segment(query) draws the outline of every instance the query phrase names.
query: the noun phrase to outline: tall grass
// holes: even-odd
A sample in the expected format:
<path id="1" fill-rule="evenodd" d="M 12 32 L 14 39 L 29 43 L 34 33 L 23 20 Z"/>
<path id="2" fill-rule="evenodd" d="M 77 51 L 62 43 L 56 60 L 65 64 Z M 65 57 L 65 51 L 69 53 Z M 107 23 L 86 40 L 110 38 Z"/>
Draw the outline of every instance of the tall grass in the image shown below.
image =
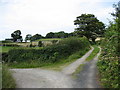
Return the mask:
<path id="1" fill-rule="evenodd" d="M 8 68 L 7 65 L 3 64 L 2 67 L 2 88 L 15 88 L 15 85 L 16 87 L 15 81 L 12 76 L 11 73 Z"/>

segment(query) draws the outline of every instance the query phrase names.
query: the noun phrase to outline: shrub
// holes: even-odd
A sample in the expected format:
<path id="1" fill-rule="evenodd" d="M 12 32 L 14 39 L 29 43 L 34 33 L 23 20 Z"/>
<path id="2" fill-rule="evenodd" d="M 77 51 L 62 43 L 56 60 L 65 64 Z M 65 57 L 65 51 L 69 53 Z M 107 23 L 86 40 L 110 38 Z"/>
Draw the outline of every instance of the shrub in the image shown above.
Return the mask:
<path id="1" fill-rule="evenodd" d="M 1 53 L 2 57 L 2 61 L 7 61 L 8 57 L 7 59 L 8 55 L 7 53 Z"/>
<path id="2" fill-rule="evenodd" d="M 38 44 L 39 47 L 42 47 L 42 41 L 39 41 Z"/>
<path id="3" fill-rule="evenodd" d="M 113 23 L 111 26 L 109 26 L 105 34 L 105 39 L 101 41 L 103 42 L 101 44 L 102 50 L 100 59 L 97 64 L 99 69 L 101 79 L 100 77 L 100 79 L 102 83 L 105 88 L 120 88 L 119 81 L 120 80 L 118 80 L 120 76 L 119 67 L 119 61 L 118 42 L 119 39 L 117 38 L 119 37 L 118 34 L 118 33 L 115 26 L 114 25 Z"/>

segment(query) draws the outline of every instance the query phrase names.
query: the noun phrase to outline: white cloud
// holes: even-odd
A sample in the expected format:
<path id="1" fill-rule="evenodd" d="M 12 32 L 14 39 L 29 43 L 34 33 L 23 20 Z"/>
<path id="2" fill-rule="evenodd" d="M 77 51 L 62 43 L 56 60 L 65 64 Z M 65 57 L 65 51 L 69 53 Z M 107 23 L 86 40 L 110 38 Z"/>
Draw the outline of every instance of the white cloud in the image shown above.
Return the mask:
<path id="1" fill-rule="evenodd" d="M 71 32 L 74 31 L 74 24 L 73 22 L 77 16 L 81 15 L 83 13 L 92 13 L 96 15 L 97 17 L 105 22 L 108 22 L 105 20 L 107 20 L 106 18 L 110 17 L 108 13 L 111 12 L 112 8 L 112 6 L 101 7 L 99 6 L 99 2 L 105 2 L 102 0 L 0 0 L 0 13 L 3 13 L 1 14 L 0 15 L 0 33 L 4 34 L 3 35 L 2 38 L 10 37 L 10 34 L 15 30 L 19 29 L 22 31 L 24 38 L 26 34 L 31 33 L 29 34 L 34 34 L 38 33 L 44 35 L 49 32 L 51 31 L 53 32 L 57 32 L 61 30 L 63 30 L 67 32 Z M 8 31 L 9 29 L 9 32 L 5 32 Z M 108 1 L 110 2 L 112 0 Z M 2 31 L 3 30 L 5 31 Z"/>

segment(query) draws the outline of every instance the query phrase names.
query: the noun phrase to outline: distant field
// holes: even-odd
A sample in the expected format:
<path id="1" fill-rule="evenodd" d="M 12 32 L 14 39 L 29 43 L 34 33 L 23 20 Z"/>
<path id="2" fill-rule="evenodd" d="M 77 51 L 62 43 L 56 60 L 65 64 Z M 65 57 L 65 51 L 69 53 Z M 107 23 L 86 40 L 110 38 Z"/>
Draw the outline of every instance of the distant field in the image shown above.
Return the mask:
<path id="1" fill-rule="evenodd" d="M 47 41 L 58 40 L 63 40 L 60 38 L 51 38 L 47 39 L 40 39 L 35 41 Z"/>
<path id="2" fill-rule="evenodd" d="M 7 52 L 12 49 L 13 49 L 17 48 L 15 49 L 19 48 L 30 49 L 32 48 L 33 49 L 41 49 L 43 47 L 14 47 L 2 46 L 4 47 L 0 46 L 0 52 Z"/>

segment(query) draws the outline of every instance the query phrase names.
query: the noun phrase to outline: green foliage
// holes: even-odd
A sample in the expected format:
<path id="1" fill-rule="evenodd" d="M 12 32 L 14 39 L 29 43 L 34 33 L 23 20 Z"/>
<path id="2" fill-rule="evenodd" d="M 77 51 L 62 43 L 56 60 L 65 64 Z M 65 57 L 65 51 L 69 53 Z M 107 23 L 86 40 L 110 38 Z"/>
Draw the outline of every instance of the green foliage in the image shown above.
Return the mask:
<path id="1" fill-rule="evenodd" d="M 86 48 L 84 49 L 80 49 L 82 50 L 75 52 L 77 53 L 74 53 L 71 55 L 67 57 L 65 57 L 62 59 L 58 60 L 55 62 L 53 63 L 55 64 L 51 63 L 42 63 L 44 62 L 41 63 L 40 61 L 36 60 L 31 60 L 23 62 L 19 62 L 19 63 L 16 62 L 12 63 L 14 62 L 10 63 L 9 62 L 9 66 L 12 68 L 35 68 L 40 67 L 44 69 L 60 70 L 63 70 L 61 69 L 73 62 L 79 58 L 80 58 L 91 48 Z M 54 54 L 57 55 L 57 53 Z"/>
<path id="2" fill-rule="evenodd" d="M 87 57 L 86 61 L 90 61 L 91 60 L 96 56 L 99 51 L 99 50 L 98 46 L 94 45 L 94 47 L 93 45 L 94 49 L 92 53 Z"/>
<path id="3" fill-rule="evenodd" d="M 67 58 L 70 55 L 80 50 L 85 49 L 90 47 L 90 45 L 88 41 L 85 37 L 81 38 L 77 38 L 73 37 L 74 38 L 68 38 L 64 40 L 63 40 L 58 44 L 47 47 L 40 49 L 13 49 L 8 52 L 8 61 L 11 62 L 17 61 L 18 62 L 22 62 L 34 60 L 38 61 L 42 63 L 54 63 L 61 59 L 65 57 Z"/>
<path id="4" fill-rule="evenodd" d="M 119 69 L 120 66 L 119 61 L 119 42 L 118 44 L 119 39 L 118 28 L 116 20 L 114 23 L 110 23 L 110 26 L 108 27 L 106 32 L 104 36 L 105 36 L 105 38 L 102 42 L 101 47 L 102 45 L 102 51 L 100 59 L 98 62 L 98 67 L 100 72 L 101 80 L 102 84 L 103 82 L 104 87 L 109 88 L 120 88 L 119 81 L 120 74 Z"/>
<path id="5" fill-rule="evenodd" d="M 85 36 L 89 39 L 92 39 L 93 42 L 95 42 L 95 39 L 99 36 L 97 35 L 102 35 L 104 31 L 105 26 L 104 25 L 104 24 L 97 19 L 93 14 L 83 14 L 80 16 L 78 16 L 74 22 L 74 25 L 77 25 L 77 28 L 75 30 L 76 34 L 80 36 Z"/>
<path id="6" fill-rule="evenodd" d="M 43 38 L 43 36 L 39 34 L 37 34 L 33 35 L 30 39 L 32 41 L 33 41 Z"/>
<path id="7" fill-rule="evenodd" d="M 0 53 L 8 52 L 9 50 L 13 48 L 13 47 L 0 46 Z"/>
<path id="8" fill-rule="evenodd" d="M 39 41 L 38 44 L 39 47 L 42 47 L 42 41 Z"/>
<path id="9" fill-rule="evenodd" d="M 31 34 L 27 34 L 25 38 L 25 42 L 27 42 L 27 40 L 30 40 L 31 42 L 32 35 Z"/>
<path id="10" fill-rule="evenodd" d="M 2 88 L 15 88 L 16 84 L 15 85 L 15 81 L 12 76 L 10 71 L 8 69 L 7 65 L 4 65 L 3 63 L 2 68 Z"/>
<path id="11" fill-rule="evenodd" d="M 0 41 L 0 43 L 11 43 L 13 41 L 2 40 L 4 41 Z"/>
<path id="12" fill-rule="evenodd" d="M 21 31 L 19 30 L 17 30 L 15 31 L 11 34 L 11 37 L 13 37 L 13 41 L 16 42 L 19 38 L 22 43 L 23 38 L 22 40 Z"/>
<path id="13" fill-rule="evenodd" d="M 101 75 L 101 80 L 104 86 L 108 88 L 116 88 L 120 87 L 118 83 L 119 83 L 118 78 L 119 76 L 120 78 L 119 68 L 118 70 L 119 65 L 118 60 L 119 60 L 118 56 L 119 58 L 118 54 L 119 56 L 118 51 L 118 37 L 114 34 L 110 37 L 108 36 L 110 35 L 108 30 L 107 32 L 105 33 L 109 35 L 107 35 L 106 34 L 106 38 L 103 40 L 102 45 L 102 52 L 101 57 L 98 63 L 99 70 Z M 115 34 L 115 31 L 114 32 Z"/>
<path id="14" fill-rule="evenodd" d="M 54 32 L 56 33 L 50 32 L 46 34 L 46 38 L 64 38 L 68 37 L 69 34 L 64 32 L 65 31 L 62 31 L 58 32 Z"/>

